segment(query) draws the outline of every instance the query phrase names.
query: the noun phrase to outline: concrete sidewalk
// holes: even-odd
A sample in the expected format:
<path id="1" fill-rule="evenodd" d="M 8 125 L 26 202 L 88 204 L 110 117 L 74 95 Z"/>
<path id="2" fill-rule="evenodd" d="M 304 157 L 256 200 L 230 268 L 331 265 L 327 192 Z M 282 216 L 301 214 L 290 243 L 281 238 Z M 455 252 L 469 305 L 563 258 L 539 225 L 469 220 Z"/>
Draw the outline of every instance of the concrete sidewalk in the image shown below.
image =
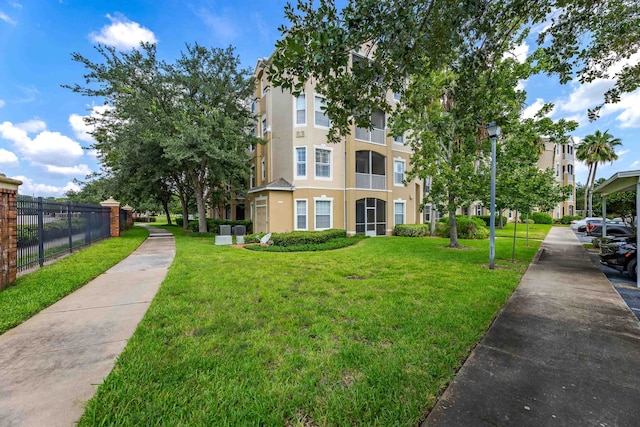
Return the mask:
<path id="1" fill-rule="evenodd" d="M 166 274 L 175 254 L 174 236 L 163 229 L 149 227 L 150 237 L 127 258 L 77 291 L 44 310 L 24 323 L 0 336 L 0 426 L 72 426 L 84 412 L 83 404 L 92 397 L 97 387 L 110 372 L 116 360 L 144 315 Z"/>
<path id="2" fill-rule="evenodd" d="M 603 274 L 590 262 L 589 257 L 569 227 L 553 227 L 544 242 L 539 260 L 531 264 L 518 287 L 485 336 L 467 360 L 422 426 L 640 426 L 640 323 Z"/>

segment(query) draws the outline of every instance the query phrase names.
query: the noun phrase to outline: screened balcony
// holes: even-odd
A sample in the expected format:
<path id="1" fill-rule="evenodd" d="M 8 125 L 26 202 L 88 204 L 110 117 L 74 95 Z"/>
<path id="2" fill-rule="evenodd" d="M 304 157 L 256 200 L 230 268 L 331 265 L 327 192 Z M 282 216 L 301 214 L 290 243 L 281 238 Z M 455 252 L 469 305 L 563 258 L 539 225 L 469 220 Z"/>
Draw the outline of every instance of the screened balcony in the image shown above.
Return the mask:
<path id="1" fill-rule="evenodd" d="M 385 116 L 384 112 L 381 110 L 376 110 L 371 117 L 371 122 L 374 129 L 371 129 L 356 127 L 355 132 L 355 139 L 378 144 L 386 145 Z"/>
<path id="2" fill-rule="evenodd" d="M 375 152 L 369 151 L 356 151 L 356 188 L 361 189 L 386 190 L 386 161 L 385 156 Z"/>

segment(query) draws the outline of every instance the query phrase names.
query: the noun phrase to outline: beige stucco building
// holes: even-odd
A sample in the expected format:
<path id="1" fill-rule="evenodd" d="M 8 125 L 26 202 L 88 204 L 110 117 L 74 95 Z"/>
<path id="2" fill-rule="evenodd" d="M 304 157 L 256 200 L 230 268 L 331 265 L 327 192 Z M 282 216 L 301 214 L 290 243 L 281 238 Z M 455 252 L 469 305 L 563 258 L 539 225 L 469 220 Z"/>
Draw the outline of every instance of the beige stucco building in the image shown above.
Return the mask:
<path id="1" fill-rule="evenodd" d="M 254 222 L 254 232 L 287 232 L 297 230 L 317 231 L 332 228 L 344 229 L 350 234 L 386 235 L 391 233 L 395 225 L 401 223 L 422 223 L 422 216 L 419 209 L 424 192 L 422 182 L 415 180 L 405 184 L 406 173 L 412 152 L 402 138 L 393 139 L 387 130 L 386 115 L 380 110 L 372 114 L 373 130 L 351 127 L 349 135 L 343 136 L 340 143 L 328 143 L 327 138 L 330 123 L 322 108 L 325 102 L 322 96 L 315 92 L 313 82 L 308 82 L 299 97 L 286 90 L 271 86 L 267 72 L 268 59 L 260 59 L 255 67 L 256 89 L 252 109 L 257 117 L 256 133 L 267 142 L 252 149 L 251 177 L 245 201 L 246 216 Z M 397 102 L 395 95 L 390 92 L 388 102 Z"/>
<path id="2" fill-rule="evenodd" d="M 551 168 L 554 172 L 556 180 L 560 186 L 571 186 L 571 191 L 568 198 L 556 206 L 553 210 L 548 212 L 554 219 L 559 219 L 566 215 L 575 215 L 576 211 L 575 164 L 575 143 L 572 137 L 568 137 L 566 143 L 562 144 L 553 143 L 547 138 L 544 142 L 544 150 L 540 155 L 537 166 L 541 169 Z"/>

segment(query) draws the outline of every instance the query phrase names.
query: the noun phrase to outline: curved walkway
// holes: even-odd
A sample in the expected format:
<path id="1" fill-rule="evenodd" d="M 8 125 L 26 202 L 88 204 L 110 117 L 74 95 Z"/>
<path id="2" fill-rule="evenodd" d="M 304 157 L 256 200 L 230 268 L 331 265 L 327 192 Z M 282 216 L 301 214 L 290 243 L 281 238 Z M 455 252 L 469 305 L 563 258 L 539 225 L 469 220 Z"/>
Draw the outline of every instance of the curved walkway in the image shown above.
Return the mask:
<path id="1" fill-rule="evenodd" d="M 163 229 L 148 227 L 150 234 L 148 239 L 127 258 L 81 288 L 0 337 L 0 426 L 72 426 L 83 414 L 85 402 L 92 397 L 97 387 L 110 372 L 116 360 L 143 317 L 172 263 L 175 253 L 174 235 Z"/>
<path id="2" fill-rule="evenodd" d="M 542 244 L 541 256 L 529 266 L 517 289 L 429 415 L 422 426 L 638 426 L 640 422 L 640 323 L 600 270 L 592 264 L 587 253 L 569 227 L 553 227 Z"/>

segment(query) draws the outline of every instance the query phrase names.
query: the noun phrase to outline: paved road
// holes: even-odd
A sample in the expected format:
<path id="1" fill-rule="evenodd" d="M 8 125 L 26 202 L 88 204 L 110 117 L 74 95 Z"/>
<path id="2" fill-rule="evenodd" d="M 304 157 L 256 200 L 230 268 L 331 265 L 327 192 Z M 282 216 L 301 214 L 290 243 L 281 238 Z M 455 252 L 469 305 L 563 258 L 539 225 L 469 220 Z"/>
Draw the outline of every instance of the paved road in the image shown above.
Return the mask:
<path id="1" fill-rule="evenodd" d="M 631 279 L 628 275 L 606 266 L 599 262 L 598 252 L 594 250 L 595 251 L 590 251 L 591 262 L 602 271 L 638 319 L 640 320 L 640 290 L 636 286 L 636 282 Z M 576 236 L 581 243 L 591 243 L 592 237 L 586 235 L 586 233 L 575 232 Z"/>

